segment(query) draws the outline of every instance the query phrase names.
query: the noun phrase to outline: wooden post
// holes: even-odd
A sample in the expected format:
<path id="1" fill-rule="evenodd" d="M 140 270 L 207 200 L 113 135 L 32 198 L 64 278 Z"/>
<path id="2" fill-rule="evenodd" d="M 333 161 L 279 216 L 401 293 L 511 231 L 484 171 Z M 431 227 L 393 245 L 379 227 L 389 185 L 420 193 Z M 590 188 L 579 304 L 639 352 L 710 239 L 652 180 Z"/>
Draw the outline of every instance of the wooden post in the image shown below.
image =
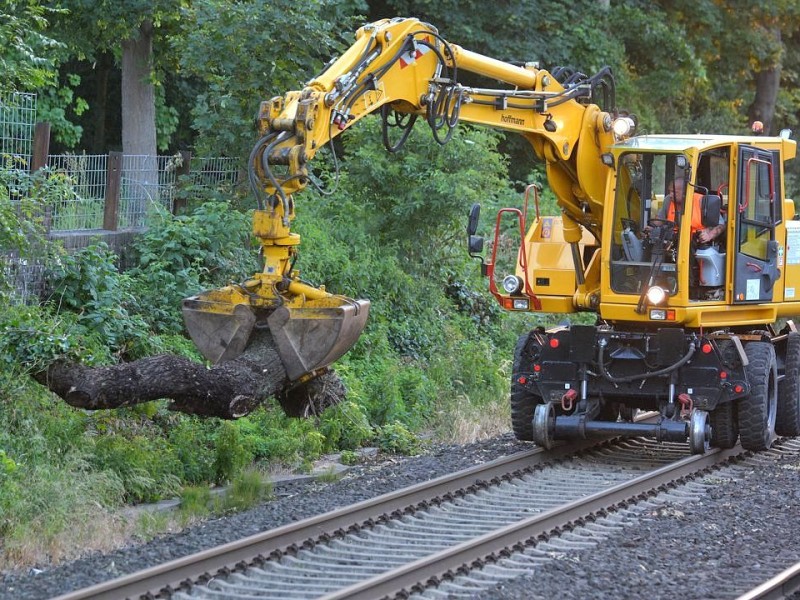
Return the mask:
<path id="1" fill-rule="evenodd" d="M 50 135 L 50 122 L 37 122 L 34 129 L 32 153 L 30 171 L 33 173 L 46 166 L 48 162 Z"/>
<path id="2" fill-rule="evenodd" d="M 103 226 L 105 230 L 114 231 L 118 230 L 119 207 L 122 173 L 122 152 L 109 152 L 108 156 L 106 182 L 104 214 Z"/>
<path id="3" fill-rule="evenodd" d="M 190 151 L 180 151 L 181 160 L 182 162 L 180 167 L 177 172 L 178 176 L 187 176 L 190 174 L 191 166 L 191 161 L 192 155 Z M 177 215 L 185 210 L 187 203 L 186 197 L 175 197 L 173 204 L 173 214 Z M 180 180 L 176 189 L 180 190 Z"/>

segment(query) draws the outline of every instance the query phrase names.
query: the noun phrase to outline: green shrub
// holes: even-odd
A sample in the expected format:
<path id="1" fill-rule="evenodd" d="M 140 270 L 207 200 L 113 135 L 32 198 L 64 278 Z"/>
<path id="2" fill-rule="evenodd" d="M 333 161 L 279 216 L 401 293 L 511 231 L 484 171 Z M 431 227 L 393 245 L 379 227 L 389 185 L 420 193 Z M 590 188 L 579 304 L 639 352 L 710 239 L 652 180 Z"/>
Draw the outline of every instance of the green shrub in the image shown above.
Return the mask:
<path id="1" fill-rule="evenodd" d="M 321 417 L 319 424 L 319 430 L 325 439 L 325 451 L 332 451 L 339 449 L 356 449 L 368 442 L 374 437 L 374 431 L 370 425 L 363 407 L 351 400 L 346 400 L 337 405 L 326 410 Z"/>
<path id="2" fill-rule="evenodd" d="M 378 445 L 381 450 L 385 452 L 407 455 L 414 455 L 418 453 L 420 449 L 420 443 L 417 437 L 405 426 L 401 423 L 397 422 L 392 422 L 386 424 L 379 428 L 378 439 Z"/>
<path id="3" fill-rule="evenodd" d="M 207 517 L 211 511 L 211 493 L 208 485 L 199 485 L 197 486 L 188 486 L 181 489 L 179 511 L 182 522 L 187 523 L 193 519 Z"/>
<path id="4" fill-rule="evenodd" d="M 214 478 L 217 483 L 231 482 L 252 459 L 252 455 L 244 445 L 237 424 L 230 422 L 223 422 L 216 434 L 214 469 Z"/>
<path id="5" fill-rule="evenodd" d="M 270 483 L 265 481 L 263 475 L 256 469 L 246 469 L 234 477 L 228 489 L 217 504 L 217 510 L 227 511 L 236 510 L 244 510 L 252 507 L 267 499 L 272 498 L 272 487 Z"/>
<path id="6" fill-rule="evenodd" d="M 174 451 L 175 456 L 182 466 L 182 478 L 184 482 L 195 484 L 214 481 L 216 474 L 215 468 L 216 456 L 214 434 L 219 425 L 214 421 L 205 420 L 192 416 L 180 417 L 177 423 L 167 429 L 167 438 Z"/>
<path id="7" fill-rule="evenodd" d="M 359 454 L 351 450 L 342 450 L 340 457 L 340 461 L 342 464 L 350 466 L 358 464 L 360 460 Z"/>
<path id="8" fill-rule="evenodd" d="M 150 435 L 134 434 L 127 437 L 121 434 L 116 433 L 98 436 L 95 442 L 91 462 L 98 471 L 108 470 L 116 473 L 122 482 L 126 501 L 131 502 L 153 502 L 166 497 L 175 496 L 179 493 L 182 470 L 181 465 L 163 438 Z"/>

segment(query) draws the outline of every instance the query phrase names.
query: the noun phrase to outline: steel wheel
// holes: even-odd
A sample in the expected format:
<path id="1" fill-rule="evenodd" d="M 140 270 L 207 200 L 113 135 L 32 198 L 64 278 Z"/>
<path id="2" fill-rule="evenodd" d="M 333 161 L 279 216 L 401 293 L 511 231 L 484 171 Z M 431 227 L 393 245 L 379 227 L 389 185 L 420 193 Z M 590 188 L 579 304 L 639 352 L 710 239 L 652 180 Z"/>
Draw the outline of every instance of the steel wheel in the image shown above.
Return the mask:
<path id="1" fill-rule="evenodd" d="M 739 400 L 738 409 L 738 420 L 742 447 L 749 450 L 763 450 L 769 448 L 774 438 L 777 409 L 777 368 L 775 352 L 770 342 L 750 342 L 744 348 L 749 361 L 745 371 L 750 388 L 750 395 Z"/>
<path id="2" fill-rule="evenodd" d="M 554 442 L 555 420 L 555 410 L 550 402 L 545 404 L 540 404 L 535 408 L 532 426 L 533 432 L 533 438 L 537 445 L 541 446 L 547 449 L 552 448 Z"/>
<path id="3" fill-rule="evenodd" d="M 708 412 L 696 409 L 692 411 L 689 423 L 689 445 L 692 454 L 704 454 L 709 446 L 710 434 L 708 424 Z"/>

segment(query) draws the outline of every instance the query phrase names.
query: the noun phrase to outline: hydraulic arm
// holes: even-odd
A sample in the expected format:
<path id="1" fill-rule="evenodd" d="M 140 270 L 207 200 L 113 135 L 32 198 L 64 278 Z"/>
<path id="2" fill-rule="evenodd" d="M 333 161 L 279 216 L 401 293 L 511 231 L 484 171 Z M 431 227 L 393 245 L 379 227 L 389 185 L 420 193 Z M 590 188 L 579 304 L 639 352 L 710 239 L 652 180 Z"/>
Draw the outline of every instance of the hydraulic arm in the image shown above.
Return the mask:
<path id="1" fill-rule="evenodd" d="M 420 117 L 427 122 L 437 143 L 446 144 L 460 120 L 522 134 L 547 165 L 548 178 L 563 210 L 563 233 L 565 241 L 576 246 L 582 236 L 581 226 L 599 239 L 607 180 L 612 170 L 603 165 L 602 156 L 614 141 L 611 115 L 593 103 L 596 99 L 613 106 L 613 81 L 607 69 L 592 77 L 566 70 L 552 73 L 532 65 L 517 66 L 474 53 L 444 40 L 433 26 L 414 19 L 390 19 L 367 25 L 357 31 L 354 45 L 303 88 L 262 103 L 258 120 L 260 137 L 249 158 L 250 180 L 258 201 L 253 224 L 254 235 L 260 240 L 265 269 L 243 283 L 203 293 L 184 301 L 184 315 L 191 336 L 206 357 L 215 362 L 233 358 L 243 351 L 254 332 L 268 332 L 275 340 L 290 379 L 297 380 L 337 359 L 355 343 L 365 324 L 370 302 L 337 296 L 302 282 L 292 267 L 301 238 L 290 230 L 295 214 L 295 193 L 316 182 L 308 170 L 308 164 L 322 147 L 369 113 L 381 113 L 386 148 L 396 152 Z M 457 77 L 465 71 L 504 85 L 501 89 L 462 86 Z"/>

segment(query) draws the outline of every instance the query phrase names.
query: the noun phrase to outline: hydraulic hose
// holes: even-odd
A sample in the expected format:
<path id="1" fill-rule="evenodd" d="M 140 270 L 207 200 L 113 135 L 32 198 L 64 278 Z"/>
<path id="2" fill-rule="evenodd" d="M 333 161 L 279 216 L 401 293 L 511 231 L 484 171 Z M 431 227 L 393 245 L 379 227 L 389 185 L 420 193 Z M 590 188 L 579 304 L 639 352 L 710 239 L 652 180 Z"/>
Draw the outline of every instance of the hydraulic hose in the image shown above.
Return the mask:
<path id="1" fill-rule="evenodd" d="M 694 341 L 690 342 L 689 348 L 686 354 L 675 363 L 669 366 L 659 370 L 635 375 L 619 377 L 615 377 L 608 373 L 604 364 L 604 353 L 607 342 L 604 338 L 598 342 L 599 349 L 598 354 L 598 362 L 602 376 L 608 381 L 612 383 L 626 383 L 666 375 L 680 368 L 690 360 L 696 349 L 696 345 Z"/>

